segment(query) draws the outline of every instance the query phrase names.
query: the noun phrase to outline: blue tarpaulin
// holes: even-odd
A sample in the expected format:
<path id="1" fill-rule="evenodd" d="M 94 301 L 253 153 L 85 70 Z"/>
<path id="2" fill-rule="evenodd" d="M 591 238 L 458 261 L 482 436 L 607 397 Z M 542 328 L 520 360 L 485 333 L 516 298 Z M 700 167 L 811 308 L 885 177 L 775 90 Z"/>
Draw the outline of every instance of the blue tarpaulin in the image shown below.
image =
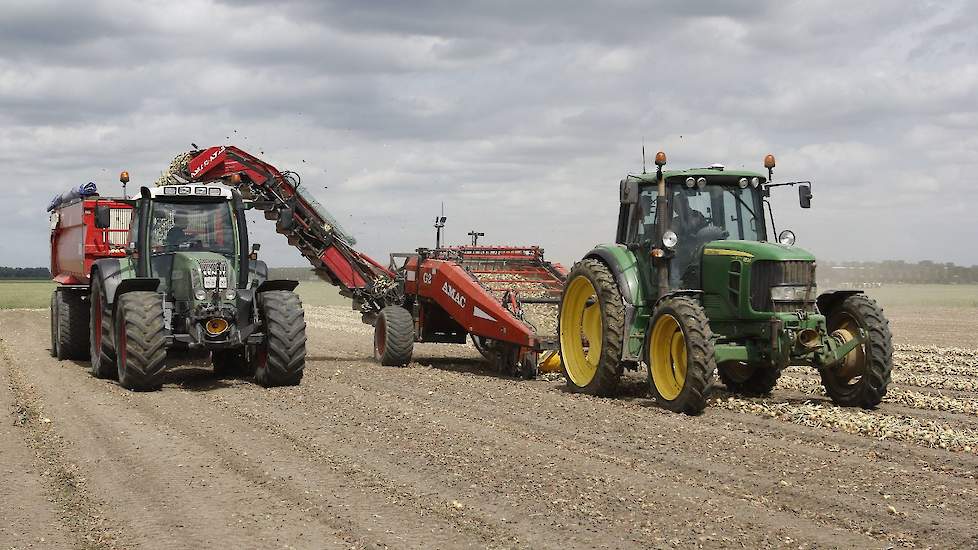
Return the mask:
<path id="1" fill-rule="evenodd" d="M 77 199 L 98 194 L 95 182 L 89 182 L 73 188 L 66 192 L 54 197 L 49 204 L 47 211 L 49 212 L 57 208 L 61 205 Z"/>

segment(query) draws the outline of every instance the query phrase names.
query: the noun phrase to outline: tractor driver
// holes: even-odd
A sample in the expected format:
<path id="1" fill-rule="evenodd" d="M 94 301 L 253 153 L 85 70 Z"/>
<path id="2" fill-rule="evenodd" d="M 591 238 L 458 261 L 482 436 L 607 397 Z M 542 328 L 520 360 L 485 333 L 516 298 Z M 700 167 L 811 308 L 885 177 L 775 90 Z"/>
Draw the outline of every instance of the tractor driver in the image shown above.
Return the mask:
<path id="1" fill-rule="evenodd" d="M 714 192 L 723 193 L 719 188 L 712 188 L 707 191 L 691 189 L 679 189 L 673 196 L 673 217 L 671 228 L 678 237 L 678 241 L 674 263 L 670 275 L 670 284 L 673 288 L 690 287 L 698 284 L 698 258 L 702 247 L 708 242 L 727 238 L 729 234 L 722 228 L 713 223 L 711 204 L 717 204 Z"/>

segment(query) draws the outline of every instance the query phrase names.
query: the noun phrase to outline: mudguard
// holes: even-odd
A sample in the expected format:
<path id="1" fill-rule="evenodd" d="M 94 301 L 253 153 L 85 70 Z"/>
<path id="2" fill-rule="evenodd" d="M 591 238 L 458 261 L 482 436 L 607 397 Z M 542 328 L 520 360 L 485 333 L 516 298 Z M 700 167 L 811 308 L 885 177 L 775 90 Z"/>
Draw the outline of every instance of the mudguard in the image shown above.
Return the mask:
<path id="1" fill-rule="evenodd" d="M 267 265 L 264 261 L 258 260 L 249 260 L 249 271 L 247 284 L 252 286 L 257 287 L 268 279 L 268 270 Z"/>
<path id="2" fill-rule="evenodd" d="M 831 290 L 820 294 L 816 300 L 817 308 L 820 313 L 827 316 L 830 311 L 847 298 L 852 295 L 865 294 L 860 290 Z"/>
<path id="3" fill-rule="evenodd" d="M 258 285 L 257 292 L 260 293 L 270 291 L 282 290 L 287 291 L 293 291 L 298 286 L 299 282 L 294 280 L 267 280 Z"/>
<path id="4" fill-rule="evenodd" d="M 114 304 L 118 296 L 133 291 L 155 291 L 159 288 L 160 280 L 156 278 L 146 278 L 134 277 L 134 272 L 129 263 L 116 258 L 104 258 L 94 262 L 91 278 L 93 282 L 97 276 L 102 283 L 107 303 L 110 307 Z"/>
<path id="5" fill-rule="evenodd" d="M 601 260 L 609 269 L 615 278 L 623 298 L 628 305 L 637 306 L 643 305 L 645 298 L 639 277 L 639 266 L 634 254 L 622 245 L 599 245 L 585 255 L 585 259 L 591 258 Z"/>

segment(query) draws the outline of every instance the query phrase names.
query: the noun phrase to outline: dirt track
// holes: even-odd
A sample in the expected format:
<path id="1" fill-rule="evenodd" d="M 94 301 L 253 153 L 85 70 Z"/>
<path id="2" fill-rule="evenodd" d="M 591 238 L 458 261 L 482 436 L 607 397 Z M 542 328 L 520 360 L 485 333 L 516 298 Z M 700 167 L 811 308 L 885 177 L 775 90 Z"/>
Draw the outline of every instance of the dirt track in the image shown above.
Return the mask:
<path id="1" fill-rule="evenodd" d="M 535 548 L 648 547 L 978 547 L 978 445 L 978 351 L 960 350 L 942 354 L 901 345 L 891 395 L 877 411 L 865 413 L 828 406 L 810 372 L 792 368 L 770 399 L 741 400 L 721 394 L 704 415 L 694 418 L 663 412 L 646 399 L 641 381 L 629 383 L 620 399 L 598 399 L 565 393 L 559 381 L 523 382 L 491 376 L 469 347 L 416 347 L 416 364 L 398 370 L 369 362 L 370 332 L 343 308 L 309 308 L 310 359 L 302 387 L 265 390 L 246 381 L 214 379 L 208 367 L 188 365 L 172 371 L 162 392 L 137 395 L 88 375 L 85 364 L 52 360 L 48 353 L 46 311 L 0 311 L 0 489 L 0 547 L 175 548 L 524 547 Z"/>

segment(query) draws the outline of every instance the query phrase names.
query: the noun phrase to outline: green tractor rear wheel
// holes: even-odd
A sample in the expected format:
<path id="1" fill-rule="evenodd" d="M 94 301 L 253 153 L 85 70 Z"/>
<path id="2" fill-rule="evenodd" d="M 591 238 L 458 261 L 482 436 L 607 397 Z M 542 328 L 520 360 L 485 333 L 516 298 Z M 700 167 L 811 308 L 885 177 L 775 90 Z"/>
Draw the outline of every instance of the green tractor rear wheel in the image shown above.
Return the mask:
<path id="1" fill-rule="evenodd" d="M 574 266 L 568 275 L 561 299 L 558 321 L 558 331 L 561 360 L 568 387 L 573 391 L 600 396 L 609 396 L 615 394 L 622 371 L 620 360 L 624 336 L 624 308 L 621 293 L 610 270 L 601 261 L 594 259 L 585 259 Z"/>
<path id="2" fill-rule="evenodd" d="M 650 390 L 658 403 L 668 410 L 690 414 L 698 414 L 705 408 L 716 370 L 715 354 L 712 334 L 706 314 L 700 304 L 688 297 L 678 296 L 663 300 L 654 312 L 647 338 L 647 348 L 646 361 L 648 365 Z"/>

